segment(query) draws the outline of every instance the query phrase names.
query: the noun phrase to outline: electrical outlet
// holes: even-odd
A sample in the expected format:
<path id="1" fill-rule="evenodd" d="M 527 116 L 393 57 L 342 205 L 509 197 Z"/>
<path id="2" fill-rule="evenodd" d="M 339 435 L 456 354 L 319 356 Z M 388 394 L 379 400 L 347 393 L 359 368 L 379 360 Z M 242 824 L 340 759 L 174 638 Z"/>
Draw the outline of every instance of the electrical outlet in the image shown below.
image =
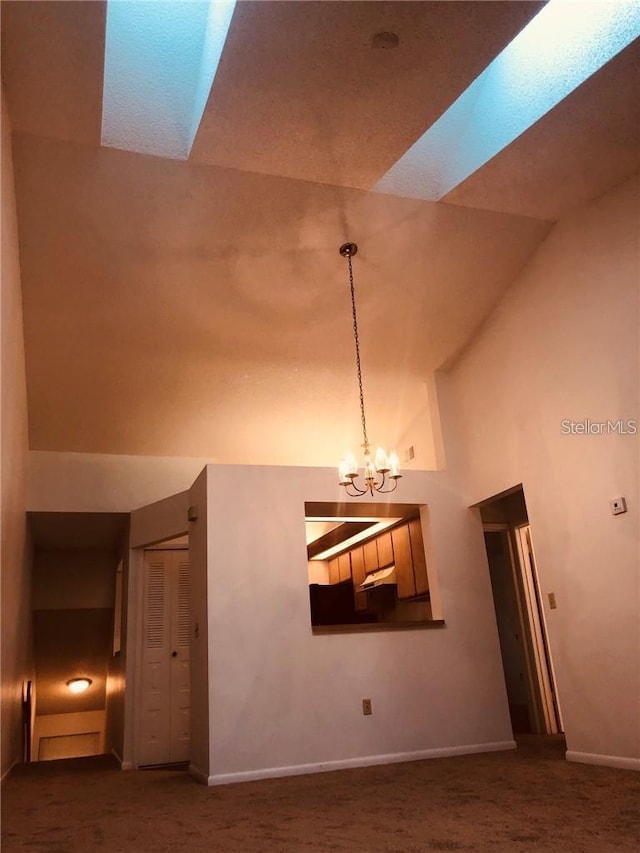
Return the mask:
<path id="1" fill-rule="evenodd" d="M 555 595 L 554 593 L 549 593 L 548 596 L 549 605 L 550 609 L 556 609 L 557 605 Z"/>
<path id="2" fill-rule="evenodd" d="M 371 699 L 362 699 L 362 709 L 363 715 L 372 715 L 372 704 Z"/>
<path id="3" fill-rule="evenodd" d="M 611 501 L 611 510 L 613 515 L 624 514 L 627 510 L 626 499 L 623 497 L 619 497 Z"/>

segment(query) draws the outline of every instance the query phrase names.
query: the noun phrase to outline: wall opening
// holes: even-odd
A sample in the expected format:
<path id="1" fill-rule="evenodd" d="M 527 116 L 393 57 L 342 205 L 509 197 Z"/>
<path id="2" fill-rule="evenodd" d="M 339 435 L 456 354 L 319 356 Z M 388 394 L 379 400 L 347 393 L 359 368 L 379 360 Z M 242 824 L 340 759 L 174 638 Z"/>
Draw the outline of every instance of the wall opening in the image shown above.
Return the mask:
<path id="1" fill-rule="evenodd" d="M 310 616 L 314 631 L 428 627 L 443 624 L 440 615 L 435 615 L 432 603 L 432 589 L 435 582 L 434 572 L 429 573 L 428 542 L 428 508 L 410 504 L 381 505 L 376 503 L 342 504 L 312 503 L 305 503 L 305 524 L 309 578 Z"/>
<path id="2" fill-rule="evenodd" d="M 114 647 L 118 577 L 122 585 L 122 559 L 127 546 L 128 530 L 128 513 L 63 513 L 29 512 L 27 516 L 34 549 L 32 595 L 35 671 L 29 722 L 30 758 L 36 760 L 71 758 L 110 751 L 109 736 L 108 684 L 113 662 L 121 652 Z M 87 680 L 88 687 L 80 693 L 70 690 L 69 681 L 81 678 Z"/>
<path id="3" fill-rule="evenodd" d="M 478 504 L 482 521 L 497 622 L 511 721 L 514 734 L 557 734 L 563 732 L 563 726 L 536 567 L 532 536 L 523 489 L 519 487 Z"/>

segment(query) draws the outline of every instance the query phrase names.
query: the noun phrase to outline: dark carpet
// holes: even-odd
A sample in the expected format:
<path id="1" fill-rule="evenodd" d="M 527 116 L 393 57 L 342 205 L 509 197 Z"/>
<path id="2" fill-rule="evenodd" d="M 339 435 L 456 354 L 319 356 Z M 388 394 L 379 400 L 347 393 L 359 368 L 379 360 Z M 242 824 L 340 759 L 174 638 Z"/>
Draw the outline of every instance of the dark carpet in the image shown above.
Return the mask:
<path id="1" fill-rule="evenodd" d="M 216 853 L 281 853 L 347 851 L 362 853 L 426 853 L 430 851 L 464 851 L 468 853 L 546 853 L 603 853 L 640 850 L 640 773 L 565 762 L 563 739 L 526 738 L 517 751 L 466 756 L 206 788 L 180 770 L 120 771 L 108 756 L 17 766 L 3 786 L 2 850 L 53 853 L 184 851 Z"/>

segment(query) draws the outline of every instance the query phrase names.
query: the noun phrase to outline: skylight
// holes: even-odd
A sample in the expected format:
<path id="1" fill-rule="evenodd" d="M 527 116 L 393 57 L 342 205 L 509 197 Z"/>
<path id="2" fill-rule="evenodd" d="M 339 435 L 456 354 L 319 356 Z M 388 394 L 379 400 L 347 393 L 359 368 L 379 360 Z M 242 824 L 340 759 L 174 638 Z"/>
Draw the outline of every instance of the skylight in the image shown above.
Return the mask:
<path id="1" fill-rule="evenodd" d="M 550 0 L 547 4 L 450 107 L 372 188 L 377 192 L 435 201 L 440 199 L 507 146 L 640 35 L 640 4 L 623 0 Z"/>
<path id="2" fill-rule="evenodd" d="M 188 158 L 212 86 L 235 6 L 235 0 L 177 0 L 162 2 L 143 0 L 108 0 L 107 11 L 102 126 L 102 146 L 179 159 Z"/>

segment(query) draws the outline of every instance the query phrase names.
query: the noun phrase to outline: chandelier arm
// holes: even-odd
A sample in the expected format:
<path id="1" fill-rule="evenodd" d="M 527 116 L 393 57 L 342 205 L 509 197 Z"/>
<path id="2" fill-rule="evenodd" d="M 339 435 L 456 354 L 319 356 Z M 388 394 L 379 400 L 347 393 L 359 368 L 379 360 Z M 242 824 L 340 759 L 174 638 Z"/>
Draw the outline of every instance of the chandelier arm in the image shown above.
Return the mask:
<path id="1" fill-rule="evenodd" d="M 347 253 L 352 310 L 354 339 L 355 343 L 357 374 L 358 381 L 362 429 L 363 431 L 363 446 L 366 450 L 369 446 L 367 434 L 365 412 L 360 352 L 356 305 L 355 298 L 355 292 L 352 262 L 352 252 Z"/>
<path id="2" fill-rule="evenodd" d="M 355 497 L 363 495 L 369 490 L 367 489 L 361 489 L 354 484 L 353 480 L 348 484 L 344 485 L 345 490 L 348 496 Z M 354 492 L 349 492 L 349 486 L 353 488 Z"/>
<path id="3" fill-rule="evenodd" d="M 376 490 L 380 493 L 381 493 L 385 494 L 393 492 L 397 488 L 398 480 L 394 478 L 394 483 L 393 487 L 386 489 L 380 488 Z M 385 484 L 381 484 L 381 486 L 383 485 Z"/>

